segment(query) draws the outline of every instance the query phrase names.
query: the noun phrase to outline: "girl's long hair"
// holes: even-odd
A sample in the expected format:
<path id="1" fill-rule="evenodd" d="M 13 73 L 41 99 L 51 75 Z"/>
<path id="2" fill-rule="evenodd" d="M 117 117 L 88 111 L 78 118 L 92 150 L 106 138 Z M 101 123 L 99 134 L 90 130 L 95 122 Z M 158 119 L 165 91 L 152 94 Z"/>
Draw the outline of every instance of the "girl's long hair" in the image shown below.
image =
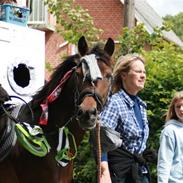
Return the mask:
<path id="1" fill-rule="evenodd" d="M 175 104 L 179 99 L 183 99 L 183 91 L 178 91 L 180 92 L 176 92 L 173 98 L 174 99 L 172 99 L 167 112 L 166 115 L 165 121 L 167 121 L 171 119 L 176 119 L 177 121 L 178 118 L 175 111 Z"/>

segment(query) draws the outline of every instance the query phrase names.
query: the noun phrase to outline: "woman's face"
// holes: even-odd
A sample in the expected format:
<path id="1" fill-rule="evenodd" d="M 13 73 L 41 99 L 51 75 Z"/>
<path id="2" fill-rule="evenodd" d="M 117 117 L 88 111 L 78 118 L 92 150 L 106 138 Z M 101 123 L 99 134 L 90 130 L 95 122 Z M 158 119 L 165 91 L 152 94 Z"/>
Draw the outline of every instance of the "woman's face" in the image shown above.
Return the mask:
<path id="1" fill-rule="evenodd" d="M 137 60 L 133 62 L 129 71 L 125 73 L 122 73 L 123 86 L 126 91 L 127 92 L 132 95 L 136 95 L 138 92 L 144 88 L 144 86 L 146 78 L 146 74 L 145 67 L 143 62 L 139 60 Z"/>
<path id="2" fill-rule="evenodd" d="M 178 119 L 182 122 L 183 122 L 183 99 L 178 99 L 174 106 L 176 115 L 177 115 Z"/>

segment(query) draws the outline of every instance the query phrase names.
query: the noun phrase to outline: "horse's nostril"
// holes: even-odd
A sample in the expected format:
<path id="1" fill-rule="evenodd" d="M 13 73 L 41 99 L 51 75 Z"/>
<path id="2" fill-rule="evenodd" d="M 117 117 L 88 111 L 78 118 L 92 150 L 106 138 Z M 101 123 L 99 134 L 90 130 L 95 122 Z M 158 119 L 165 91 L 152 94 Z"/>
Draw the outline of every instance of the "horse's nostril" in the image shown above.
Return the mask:
<path id="1" fill-rule="evenodd" d="M 93 115 L 96 115 L 97 113 L 97 112 L 96 108 L 93 109 L 89 112 Z"/>
<path id="2" fill-rule="evenodd" d="M 98 109 L 94 108 L 91 110 L 83 112 L 84 111 L 80 108 L 78 111 L 77 115 L 80 116 L 81 116 L 85 113 L 86 116 L 87 114 L 89 118 L 90 115 L 97 115 L 97 110 Z"/>

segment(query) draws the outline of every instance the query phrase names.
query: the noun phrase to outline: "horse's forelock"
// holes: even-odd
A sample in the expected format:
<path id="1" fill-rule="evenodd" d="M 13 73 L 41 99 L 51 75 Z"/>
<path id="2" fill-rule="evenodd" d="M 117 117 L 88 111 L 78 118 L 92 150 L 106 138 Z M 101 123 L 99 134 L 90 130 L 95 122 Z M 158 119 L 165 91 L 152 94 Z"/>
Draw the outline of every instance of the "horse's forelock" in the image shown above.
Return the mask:
<path id="1" fill-rule="evenodd" d="M 94 54 L 100 58 L 99 60 L 103 61 L 106 65 L 111 66 L 110 60 L 110 56 L 104 51 L 103 46 L 102 44 L 98 44 L 96 45 L 91 49 L 89 54 Z"/>

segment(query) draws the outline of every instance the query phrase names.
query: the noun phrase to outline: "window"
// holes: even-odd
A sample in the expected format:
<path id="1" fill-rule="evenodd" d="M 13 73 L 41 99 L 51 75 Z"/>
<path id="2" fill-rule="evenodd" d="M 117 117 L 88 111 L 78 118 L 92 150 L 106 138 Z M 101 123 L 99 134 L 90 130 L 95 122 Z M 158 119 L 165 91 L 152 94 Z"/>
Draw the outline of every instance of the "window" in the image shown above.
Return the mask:
<path id="1" fill-rule="evenodd" d="M 55 24 L 55 19 L 52 15 L 48 13 L 48 7 L 44 4 L 44 0 L 27 0 L 27 5 L 31 10 L 29 19 L 28 24 L 31 27 L 39 29 L 48 30 L 54 30 Z"/>

